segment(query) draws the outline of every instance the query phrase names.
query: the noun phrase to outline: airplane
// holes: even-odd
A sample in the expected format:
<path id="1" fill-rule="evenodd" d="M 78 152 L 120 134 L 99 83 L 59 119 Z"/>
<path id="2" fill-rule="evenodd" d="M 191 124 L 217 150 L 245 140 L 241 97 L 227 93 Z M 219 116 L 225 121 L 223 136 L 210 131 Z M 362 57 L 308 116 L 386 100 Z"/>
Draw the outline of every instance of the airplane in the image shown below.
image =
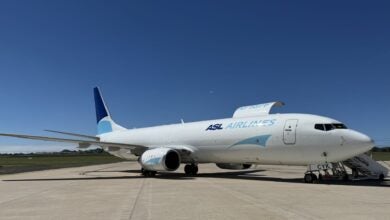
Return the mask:
<path id="1" fill-rule="evenodd" d="M 218 119 L 194 122 L 190 122 L 142 128 L 127 129 L 114 122 L 98 87 L 94 87 L 94 95 L 97 125 L 97 136 L 92 136 L 67 132 L 48 130 L 47 131 L 78 137 L 74 139 L 16 134 L 0 134 L 2 136 L 48 141 L 72 143 L 78 144 L 79 148 L 87 148 L 93 145 L 99 146 L 110 154 L 125 159 L 138 158 L 142 175 L 147 176 L 155 176 L 158 171 L 176 171 L 181 164 L 185 164 L 184 171 L 186 175 L 196 175 L 198 171 L 198 164 L 207 163 L 214 163 L 221 169 L 247 169 L 253 165 L 300 165 L 323 164 L 343 161 L 366 152 L 374 147 L 374 141 L 366 135 L 357 131 L 347 128 L 342 122 L 326 117 L 309 114 L 270 114 L 272 107 L 279 107 L 285 104 L 279 101 L 240 107 L 234 112 L 232 118 Z M 317 178 L 315 174 L 305 172 L 304 177 L 305 182 L 313 182 Z"/>

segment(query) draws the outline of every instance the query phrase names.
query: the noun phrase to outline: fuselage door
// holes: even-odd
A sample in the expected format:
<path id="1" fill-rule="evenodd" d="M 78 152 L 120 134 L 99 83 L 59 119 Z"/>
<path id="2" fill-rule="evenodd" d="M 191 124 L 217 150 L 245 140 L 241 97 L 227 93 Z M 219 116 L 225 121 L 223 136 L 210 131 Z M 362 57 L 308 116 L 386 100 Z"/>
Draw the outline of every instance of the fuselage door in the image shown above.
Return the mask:
<path id="1" fill-rule="evenodd" d="M 296 129 L 298 124 L 298 120 L 296 119 L 288 119 L 285 124 L 283 132 L 283 140 L 285 144 L 292 145 L 296 143 Z"/>

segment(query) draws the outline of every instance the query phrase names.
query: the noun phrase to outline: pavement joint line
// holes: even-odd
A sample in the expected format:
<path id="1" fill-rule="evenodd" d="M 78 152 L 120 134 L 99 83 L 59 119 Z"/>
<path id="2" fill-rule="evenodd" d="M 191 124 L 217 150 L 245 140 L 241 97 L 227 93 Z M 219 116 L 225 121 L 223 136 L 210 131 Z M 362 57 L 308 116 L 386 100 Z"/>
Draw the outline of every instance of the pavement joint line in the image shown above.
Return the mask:
<path id="1" fill-rule="evenodd" d="M 148 212 L 148 218 L 146 219 L 152 219 L 152 208 L 153 192 L 152 194 L 153 188 L 153 184 L 152 186 L 153 181 L 148 181 L 148 206 L 147 204 Z"/>
<path id="2" fill-rule="evenodd" d="M 118 163 L 116 163 L 113 165 L 108 167 L 104 167 L 99 169 L 89 171 L 85 171 L 78 174 L 82 175 L 87 176 L 86 174 L 90 173 L 97 172 L 104 170 L 110 169 L 115 167 L 118 166 Z"/>
<path id="3" fill-rule="evenodd" d="M 141 194 L 145 185 L 146 179 L 148 178 L 144 178 L 143 180 L 142 178 L 141 186 L 140 186 L 134 202 L 133 205 L 133 207 L 131 209 L 130 214 L 128 219 L 131 220 L 133 218 L 135 210 L 139 200 Z"/>

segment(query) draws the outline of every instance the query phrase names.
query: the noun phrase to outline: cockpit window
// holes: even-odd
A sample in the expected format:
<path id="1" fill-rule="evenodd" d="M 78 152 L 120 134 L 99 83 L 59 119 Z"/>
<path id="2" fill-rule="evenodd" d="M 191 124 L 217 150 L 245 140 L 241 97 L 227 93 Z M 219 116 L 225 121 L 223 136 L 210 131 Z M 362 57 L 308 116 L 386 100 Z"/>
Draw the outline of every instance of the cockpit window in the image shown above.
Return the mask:
<path id="1" fill-rule="evenodd" d="M 333 130 L 336 129 L 347 129 L 347 127 L 343 124 L 339 123 L 335 123 L 333 124 L 315 124 L 314 128 L 318 130 L 327 131 Z"/>
<path id="2" fill-rule="evenodd" d="M 325 124 L 325 130 L 327 131 L 335 129 L 336 128 L 332 125 L 334 124 Z"/>
<path id="3" fill-rule="evenodd" d="M 347 125 L 346 127 L 345 125 L 340 123 L 337 123 L 332 125 L 337 129 L 347 129 Z"/>
<path id="4" fill-rule="evenodd" d="M 319 130 L 323 130 L 324 132 L 325 128 L 324 130 L 324 125 L 322 124 L 315 124 L 315 129 Z"/>

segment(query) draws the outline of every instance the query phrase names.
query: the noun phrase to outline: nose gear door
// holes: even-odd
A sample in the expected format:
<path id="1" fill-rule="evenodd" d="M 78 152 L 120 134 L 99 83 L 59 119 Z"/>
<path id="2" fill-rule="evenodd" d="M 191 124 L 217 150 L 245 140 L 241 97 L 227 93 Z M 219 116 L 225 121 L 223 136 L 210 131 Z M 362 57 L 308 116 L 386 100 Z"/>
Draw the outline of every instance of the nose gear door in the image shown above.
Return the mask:
<path id="1" fill-rule="evenodd" d="M 288 119 L 285 124 L 283 131 L 283 140 L 286 145 L 292 145 L 296 143 L 296 129 L 298 125 L 298 120 L 296 119 Z"/>

